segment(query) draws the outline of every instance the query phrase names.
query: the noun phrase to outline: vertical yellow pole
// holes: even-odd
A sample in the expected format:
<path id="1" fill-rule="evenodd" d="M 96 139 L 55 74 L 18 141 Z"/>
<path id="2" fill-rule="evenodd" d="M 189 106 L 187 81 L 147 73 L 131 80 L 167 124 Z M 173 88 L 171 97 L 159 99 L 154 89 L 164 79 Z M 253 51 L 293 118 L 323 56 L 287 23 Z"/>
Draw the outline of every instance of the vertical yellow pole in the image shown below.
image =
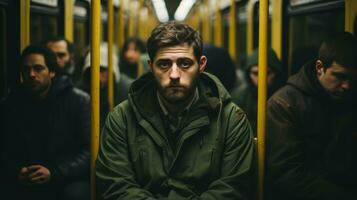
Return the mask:
<path id="1" fill-rule="evenodd" d="M 348 32 L 353 33 L 354 31 L 354 20 L 356 19 L 357 13 L 357 1 L 355 0 L 345 0 L 345 31 Z M 356 32 L 355 34 L 357 34 Z"/>
<path id="2" fill-rule="evenodd" d="M 21 51 L 27 46 L 30 44 L 30 1 L 26 0 L 20 0 L 20 42 L 20 47 Z"/>
<path id="3" fill-rule="evenodd" d="M 113 67 L 117 67 L 118 66 L 113 66 L 113 40 L 114 24 L 114 20 L 113 18 L 114 14 L 113 0 L 109 0 L 107 1 L 108 19 L 108 65 L 108 100 L 109 108 L 111 111 L 114 105 L 114 84 Z"/>
<path id="4" fill-rule="evenodd" d="M 119 48 L 122 48 L 123 45 L 125 40 L 125 17 L 124 19 L 125 15 L 125 1 L 123 0 L 120 1 L 119 14 L 119 39 L 118 37 L 119 44 Z"/>
<path id="5" fill-rule="evenodd" d="M 140 16 L 141 12 L 140 12 L 143 6 L 144 1 L 143 0 L 139 0 L 139 6 L 137 11 L 135 12 L 137 17 L 136 27 L 137 27 L 136 35 L 138 36 L 140 31 L 141 31 L 140 28 L 140 19 L 141 21 Z M 137 67 L 138 67 L 137 72 L 137 77 L 141 76 L 144 72 L 144 66 L 140 59 L 139 62 L 139 63 Z"/>
<path id="6" fill-rule="evenodd" d="M 216 12 L 215 17 L 216 15 L 215 24 L 215 44 L 217 47 L 221 47 L 222 45 L 222 34 L 221 13 L 219 3 L 221 1 L 216 1 Z"/>
<path id="7" fill-rule="evenodd" d="M 203 22 L 202 27 L 203 28 L 202 33 L 203 41 L 206 43 L 210 43 L 210 37 L 211 39 L 210 32 L 210 15 L 208 7 L 208 2 L 209 1 L 205 0 L 203 4 L 202 6 L 201 4 L 201 9 L 200 9 L 202 21 Z"/>
<path id="8" fill-rule="evenodd" d="M 129 37 L 133 37 L 135 34 L 135 22 L 136 18 L 135 13 L 133 7 L 134 3 L 133 1 L 129 1 L 128 9 L 129 13 L 129 20 L 128 18 L 129 22 L 128 21 L 129 28 L 128 26 L 129 30 Z"/>
<path id="9" fill-rule="evenodd" d="M 231 57 L 235 62 L 236 60 L 236 24 L 236 5 L 235 0 L 231 0 L 230 14 L 229 33 L 229 52 L 231 56 Z"/>
<path id="10" fill-rule="evenodd" d="M 92 0 L 91 3 L 91 56 L 91 116 L 91 199 L 95 200 L 95 162 L 98 152 L 100 123 L 99 125 L 99 106 L 100 102 L 99 91 L 99 83 L 100 61 L 100 30 L 101 32 L 100 24 L 101 20 L 100 9 L 101 9 L 100 0 Z"/>
<path id="11" fill-rule="evenodd" d="M 272 11 L 272 25 L 271 32 L 272 30 L 271 38 L 272 44 L 271 42 L 272 48 L 276 53 L 279 59 L 283 58 L 282 57 L 282 21 L 283 15 L 282 8 L 283 4 L 282 0 L 273 0 L 275 1 L 271 1 L 273 13 Z"/>
<path id="12" fill-rule="evenodd" d="M 258 143 L 258 199 L 263 200 L 264 188 L 264 174 L 265 152 L 265 146 L 266 112 L 266 107 L 267 85 L 266 86 L 267 78 L 267 50 L 268 18 L 268 0 L 260 0 L 259 3 L 259 51 L 258 70 L 259 68 L 258 75 L 258 117 L 257 121 Z"/>
<path id="13" fill-rule="evenodd" d="M 254 5 L 255 1 L 254 0 L 250 0 L 247 5 L 247 54 L 248 56 L 252 54 L 253 53 L 254 45 Z"/>
<path id="14" fill-rule="evenodd" d="M 65 0 L 64 5 L 64 19 L 65 17 L 64 24 L 64 34 L 65 38 L 71 42 L 73 42 L 73 13 L 74 1 L 72 0 Z"/>
<path id="15" fill-rule="evenodd" d="M 144 3 L 144 0 L 139 0 L 139 6 L 137 11 L 136 11 L 137 19 L 136 26 L 137 28 L 136 32 L 136 36 L 137 36 L 141 35 L 139 34 L 142 30 L 140 29 L 143 28 L 139 25 L 141 25 L 140 21 L 141 23 L 141 11 L 143 7 Z"/>

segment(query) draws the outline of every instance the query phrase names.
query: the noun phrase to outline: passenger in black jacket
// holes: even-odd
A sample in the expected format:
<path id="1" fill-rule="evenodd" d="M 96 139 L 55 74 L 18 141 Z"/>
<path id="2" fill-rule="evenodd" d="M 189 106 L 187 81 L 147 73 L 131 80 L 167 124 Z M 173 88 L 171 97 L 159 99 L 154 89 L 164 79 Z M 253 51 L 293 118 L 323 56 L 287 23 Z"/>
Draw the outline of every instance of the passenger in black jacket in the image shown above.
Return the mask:
<path id="1" fill-rule="evenodd" d="M 53 52 L 43 47 L 29 46 L 23 52 L 21 59 L 21 72 L 23 81 L 17 90 L 13 91 L 8 98 L 2 104 L 2 110 L 3 136 L 1 143 L 1 157 L 3 172 L 3 176 L 6 181 L 5 191 L 0 194 L 6 197 L 0 199 L 57 199 L 89 199 L 89 168 L 90 162 L 89 149 L 90 125 L 89 96 L 81 90 L 74 88 L 67 76 L 62 76 L 56 80 L 55 76 L 56 58 Z"/>
<path id="2" fill-rule="evenodd" d="M 289 78 L 287 85 L 275 93 L 269 100 L 267 106 L 267 187 L 267 199 L 278 200 L 349 200 L 357 198 L 357 117 L 356 94 L 357 64 L 357 40 L 351 33 L 342 33 L 324 42 L 320 48 L 318 58 L 312 62 L 308 63 L 300 69 L 299 73 Z"/>

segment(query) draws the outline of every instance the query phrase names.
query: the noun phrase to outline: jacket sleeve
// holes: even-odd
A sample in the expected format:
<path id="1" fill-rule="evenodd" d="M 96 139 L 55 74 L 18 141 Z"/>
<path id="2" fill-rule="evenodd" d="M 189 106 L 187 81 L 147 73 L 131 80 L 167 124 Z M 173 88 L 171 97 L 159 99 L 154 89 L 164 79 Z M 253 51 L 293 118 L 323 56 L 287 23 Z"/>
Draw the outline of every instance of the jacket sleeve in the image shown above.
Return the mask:
<path id="1" fill-rule="evenodd" d="M 112 112 L 108 116 L 102 132 L 101 137 L 98 156 L 96 162 L 96 177 L 97 199 L 104 200 L 115 200 L 119 199 L 124 200 L 128 199 L 129 200 L 143 199 L 150 200 L 155 199 L 151 193 L 143 188 L 136 182 L 134 173 L 131 162 L 128 156 L 129 155 L 126 134 L 127 134 L 126 125 L 127 121 L 124 115 L 121 106 L 124 104 L 120 104 L 120 107 L 118 107 Z"/>
<path id="2" fill-rule="evenodd" d="M 82 179 L 89 179 L 90 171 L 90 152 L 89 154 L 90 143 L 90 96 L 81 91 L 74 89 L 76 99 L 72 99 L 72 107 L 70 108 L 74 110 L 70 112 L 75 115 L 75 125 L 73 133 L 77 135 L 73 138 L 76 138 L 78 146 L 78 151 L 72 155 L 67 157 L 56 160 L 55 164 L 50 165 L 49 167 L 52 175 L 53 181 L 58 182 L 75 180 Z"/>
<path id="3" fill-rule="evenodd" d="M 267 112 L 267 168 L 268 176 L 273 188 L 276 188 L 279 194 L 274 194 L 277 195 L 282 196 L 286 195 L 295 197 L 298 199 L 304 199 L 308 200 L 313 199 L 324 199 L 328 200 L 339 199 L 351 199 L 351 192 L 343 188 L 338 186 L 324 178 L 322 172 L 319 170 L 313 170 L 311 166 L 309 166 L 304 163 L 304 159 L 307 152 L 304 151 L 304 140 L 298 132 L 298 125 L 297 114 L 293 112 L 295 108 L 284 99 L 277 97 L 273 97 L 268 101 Z"/>
<path id="4" fill-rule="evenodd" d="M 225 132 L 225 138 L 223 143 L 224 147 L 222 154 L 221 167 L 221 176 L 210 184 L 207 191 L 203 192 L 198 199 L 212 200 L 215 199 L 230 199 L 239 200 L 252 199 L 252 194 L 256 187 L 255 182 L 256 178 L 255 169 L 255 155 L 254 140 L 252 130 L 245 114 L 235 104 L 230 111 L 226 119 L 227 127 L 222 133 Z"/>

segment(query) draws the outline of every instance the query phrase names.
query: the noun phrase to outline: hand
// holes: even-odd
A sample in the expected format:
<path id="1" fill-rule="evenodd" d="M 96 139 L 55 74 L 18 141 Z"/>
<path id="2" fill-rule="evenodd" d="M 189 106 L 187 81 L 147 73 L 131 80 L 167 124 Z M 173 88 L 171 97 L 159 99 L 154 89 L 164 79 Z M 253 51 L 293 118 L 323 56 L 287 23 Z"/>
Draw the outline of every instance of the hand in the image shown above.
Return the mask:
<path id="1" fill-rule="evenodd" d="M 51 174 L 49 170 L 45 167 L 41 165 L 32 165 L 27 167 L 28 171 L 28 173 L 27 177 L 28 181 L 34 184 L 44 184 L 49 182 L 51 177 Z"/>
<path id="2" fill-rule="evenodd" d="M 28 179 L 29 172 L 30 172 L 28 168 L 26 167 L 22 167 L 20 170 L 19 175 L 18 173 L 18 178 L 19 182 L 21 182 L 23 184 L 27 185 L 31 185 L 31 184 Z"/>

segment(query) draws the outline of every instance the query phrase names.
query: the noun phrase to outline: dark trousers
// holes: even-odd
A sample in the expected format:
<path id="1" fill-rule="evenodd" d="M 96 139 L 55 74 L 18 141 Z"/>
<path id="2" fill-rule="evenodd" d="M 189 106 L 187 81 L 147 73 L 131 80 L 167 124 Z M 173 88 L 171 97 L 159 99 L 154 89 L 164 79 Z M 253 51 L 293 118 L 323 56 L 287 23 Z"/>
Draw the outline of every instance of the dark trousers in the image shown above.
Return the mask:
<path id="1" fill-rule="evenodd" d="M 52 185 L 30 186 L 22 186 L 14 188 L 5 192 L 5 197 L 0 194 L 4 198 L 0 198 L 6 200 L 21 200 L 25 199 L 48 200 L 90 200 L 90 185 L 88 181 L 80 181 L 74 182 L 68 184 L 60 185 Z"/>

